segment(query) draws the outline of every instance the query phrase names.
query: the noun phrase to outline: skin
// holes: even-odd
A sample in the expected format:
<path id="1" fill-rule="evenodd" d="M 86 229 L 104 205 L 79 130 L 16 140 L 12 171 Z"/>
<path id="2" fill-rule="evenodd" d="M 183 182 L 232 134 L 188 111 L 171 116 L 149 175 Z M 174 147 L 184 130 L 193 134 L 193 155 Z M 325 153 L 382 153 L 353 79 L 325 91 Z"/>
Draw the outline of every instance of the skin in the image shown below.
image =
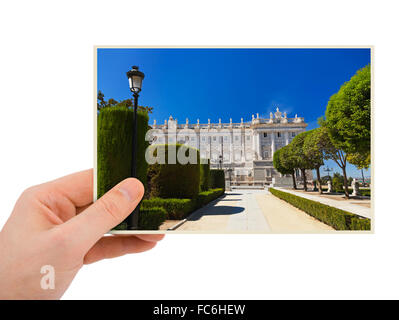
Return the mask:
<path id="1" fill-rule="evenodd" d="M 108 231 L 121 222 L 130 214 L 140 201 L 144 193 L 143 185 L 137 179 L 129 178 L 121 182 L 94 203 L 92 203 L 93 187 L 93 170 L 86 170 L 49 182 L 26 189 L 17 201 L 11 215 L 0 233 L 0 299 L 59 299 L 67 289 L 77 273 L 84 264 L 89 264 L 104 259 L 118 257 L 126 254 L 146 251 L 154 247 L 158 241 L 162 239 L 163 235 L 146 235 L 104 236 Z M 55 289 L 42 290 L 41 279 L 45 276 L 41 272 L 41 268 L 46 265 L 54 266 L 55 276 Z"/>

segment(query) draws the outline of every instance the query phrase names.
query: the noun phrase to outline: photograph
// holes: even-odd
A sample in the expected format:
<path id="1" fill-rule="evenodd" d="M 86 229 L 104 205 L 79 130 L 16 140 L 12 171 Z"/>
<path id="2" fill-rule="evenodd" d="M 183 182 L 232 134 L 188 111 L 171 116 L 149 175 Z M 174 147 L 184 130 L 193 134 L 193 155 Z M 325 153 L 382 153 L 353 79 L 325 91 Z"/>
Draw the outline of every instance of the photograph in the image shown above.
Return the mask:
<path id="1" fill-rule="evenodd" d="M 137 178 L 143 186 L 143 198 L 126 219 L 111 230 L 113 234 L 134 233 L 251 233 L 256 234 L 279 233 L 336 233 L 340 231 L 364 233 L 373 232 L 372 93 L 372 46 L 321 47 L 175 47 L 95 46 L 94 50 L 95 70 L 95 92 L 94 119 L 95 127 L 94 200 L 98 199 L 126 178 Z"/>

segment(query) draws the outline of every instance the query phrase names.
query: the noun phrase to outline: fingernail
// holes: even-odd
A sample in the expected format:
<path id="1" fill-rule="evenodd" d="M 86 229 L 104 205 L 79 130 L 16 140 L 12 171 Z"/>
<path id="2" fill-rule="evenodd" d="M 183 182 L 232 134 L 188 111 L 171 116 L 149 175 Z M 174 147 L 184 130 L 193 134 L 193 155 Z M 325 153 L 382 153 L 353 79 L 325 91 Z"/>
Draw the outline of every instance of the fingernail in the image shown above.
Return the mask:
<path id="1" fill-rule="evenodd" d="M 137 185 L 137 181 L 132 179 L 128 179 L 128 180 L 122 182 L 121 187 L 120 185 L 119 190 L 126 199 L 131 202 L 137 198 L 138 189 Z"/>

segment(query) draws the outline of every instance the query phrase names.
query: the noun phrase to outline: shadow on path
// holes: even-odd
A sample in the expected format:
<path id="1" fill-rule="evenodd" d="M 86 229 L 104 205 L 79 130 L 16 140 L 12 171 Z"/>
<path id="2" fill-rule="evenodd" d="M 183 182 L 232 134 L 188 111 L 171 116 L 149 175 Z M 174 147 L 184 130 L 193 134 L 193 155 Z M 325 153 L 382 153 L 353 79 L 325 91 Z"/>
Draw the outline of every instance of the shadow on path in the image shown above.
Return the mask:
<path id="1" fill-rule="evenodd" d="M 209 206 L 206 206 L 196 211 L 190 215 L 187 219 L 187 221 L 196 221 L 200 219 L 201 217 L 206 216 L 211 216 L 230 215 L 237 214 L 242 212 L 246 209 L 245 208 L 236 206 L 214 206 L 215 202 Z"/>

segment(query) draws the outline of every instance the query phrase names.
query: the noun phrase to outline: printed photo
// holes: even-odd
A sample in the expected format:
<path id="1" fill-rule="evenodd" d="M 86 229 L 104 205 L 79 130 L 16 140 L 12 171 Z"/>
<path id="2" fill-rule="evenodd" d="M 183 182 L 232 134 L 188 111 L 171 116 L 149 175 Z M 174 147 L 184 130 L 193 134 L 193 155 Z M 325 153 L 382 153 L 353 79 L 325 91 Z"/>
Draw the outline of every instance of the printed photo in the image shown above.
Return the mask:
<path id="1" fill-rule="evenodd" d="M 95 47 L 95 54 L 95 190 L 94 199 L 99 198 L 114 186 L 126 178 L 133 177 L 141 181 L 145 191 L 143 198 L 127 219 L 113 229 L 110 233 L 328 233 L 351 232 L 364 233 L 373 231 L 372 92 L 372 47 L 292 47 L 288 48 L 262 47 L 159 47 L 155 48 L 133 47 Z"/>

